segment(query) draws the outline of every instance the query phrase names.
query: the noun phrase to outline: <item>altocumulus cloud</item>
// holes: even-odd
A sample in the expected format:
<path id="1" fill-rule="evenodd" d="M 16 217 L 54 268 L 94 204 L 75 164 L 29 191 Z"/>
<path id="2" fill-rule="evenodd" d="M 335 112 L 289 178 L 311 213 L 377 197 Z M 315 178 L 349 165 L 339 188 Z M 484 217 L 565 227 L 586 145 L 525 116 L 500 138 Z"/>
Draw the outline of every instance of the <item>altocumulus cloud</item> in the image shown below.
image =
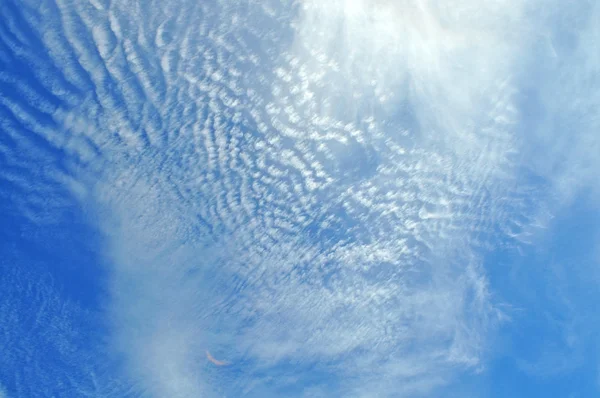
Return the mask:
<path id="1" fill-rule="evenodd" d="M 497 242 L 519 248 L 539 224 L 539 215 L 559 205 L 543 196 L 564 190 L 543 170 L 547 163 L 528 161 L 538 138 L 523 137 L 520 90 L 531 68 L 529 54 L 547 34 L 549 15 L 536 13 L 542 1 L 407 1 L 367 0 L 231 2 L 225 1 L 94 1 L 23 1 L 23 18 L 49 52 L 48 61 L 29 50 L 18 26 L 9 24 L 14 51 L 27 60 L 38 83 L 34 88 L 14 79 L 38 111 L 52 116 L 55 125 L 38 121 L 30 108 L 2 99 L 14 117 L 74 159 L 67 167 L 75 177 L 62 179 L 104 235 L 110 266 L 104 315 L 109 356 L 119 359 L 117 371 L 132 396 L 170 397 L 229 396 L 427 396 L 452 382 L 461 372 L 483 370 L 493 332 L 507 319 L 492 296 L 483 257 Z M 572 144 L 572 157 L 597 140 L 590 131 Z M 567 79 L 572 67 L 591 74 L 597 66 L 574 61 L 575 65 L 558 65 Z M 219 369 L 206 358 L 206 351 L 232 364 Z M 45 104 L 39 87 L 51 93 L 61 105 Z M 523 176 L 537 172 L 548 182 L 536 185 Z M 563 180 L 575 174 L 565 160 Z M 555 101 L 547 109 L 564 107 Z"/>

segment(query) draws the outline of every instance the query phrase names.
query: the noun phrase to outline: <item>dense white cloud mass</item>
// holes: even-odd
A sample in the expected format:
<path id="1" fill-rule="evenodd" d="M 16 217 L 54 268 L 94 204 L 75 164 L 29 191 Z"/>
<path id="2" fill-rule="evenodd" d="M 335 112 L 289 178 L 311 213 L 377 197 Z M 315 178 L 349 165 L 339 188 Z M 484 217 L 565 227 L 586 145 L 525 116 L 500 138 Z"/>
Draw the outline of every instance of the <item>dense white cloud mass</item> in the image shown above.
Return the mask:
<path id="1" fill-rule="evenodd" d="M 70 155 L 76 178 L 58 177 L 80 199 L 105 236 L 110 260 L 107 313 L 109 355 L 122 360 L 119 370 L 132 385 L 129 394 L 149 397 L 284 396 L 424 396 L 451 382 L 458 373 L 483 369 L 491 335 L 506 318 L 490 293 L 483 256 L 498 242 L 509 247 L 526 241 L 567 186 L 578 190 L 590 183 L 597 158 L 579 154 L 600 144 L 584 104 L 564 103 L 550 94 L 567 86 L 583 91 L 589 108 L 599 97 L 586 82 L 598 72 L 598 59 L 590 59 L 582 43 L 567 62 L 547 66 L 548 75 L 558 69 L 566 82 L 545 86 L 543 110 L 586 113 L 577 139 L 557 125 L 548 136 L 534 128 L 525 136 L 520 89 L 530 77 L 532 50 L 551 60 L 557 49 L 546 26 L 553 14 L 537 12 L 541 2 L 520 0 L 452 1 L 421 0 L 243 1 L 37 1 L 23 2 L 23 16 L 48 51 L 53 63 L 44 63 L 20 36 L 21 27 L 8 23 L 15 50 L 30 64 L 39 84 L 61 101 L 61 106 L 46 105 L 33 88 L 4 73 L 2 79 L 15 81 L 16 89 L 30 96 L 35 109 L 51 115 L 58 128 L 37 121 L 32 111 L 0 98 L 15 118 Z M 568 149 L 561 164 L 550 164 L 534 148 L 554 149 L 556 136 Z M 206 359 L 206 350 L 233 366 L 217 368 Z M 591 22 L 582 40 L 596 40 L 598 25 Z M 533 173 L 545 180 L 543 184 L 528 179 Z"/>

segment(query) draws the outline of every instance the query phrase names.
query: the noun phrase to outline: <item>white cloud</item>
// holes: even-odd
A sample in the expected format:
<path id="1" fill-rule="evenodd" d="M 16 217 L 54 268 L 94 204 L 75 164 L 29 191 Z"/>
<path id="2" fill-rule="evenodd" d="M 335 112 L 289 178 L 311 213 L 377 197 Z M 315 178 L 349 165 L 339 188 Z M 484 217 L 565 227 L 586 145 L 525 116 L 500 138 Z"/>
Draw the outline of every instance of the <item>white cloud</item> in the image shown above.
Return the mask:
<path id="1" fill-rule="evenodd" d="M 223 3 L 128 5 L 117 2 L 106 9 L 58 1 L 62 25 L 39 27 L 65 80 L 85 93 L 54 114 L 65 128 L 64 147 L 81 158 L 81 170 L 95 182 L 88 190 L 91 210 L 106 233 L 112 261 L 109 311 L 114 349 L 125 357 L 126 370 L 138 389 L 154 396 L 210 396 L 229 391 L 273 391 L 303 378 L 264 381 L 263 375 L 284 363 L 319 364 L 332 377 L 357 381 L 345 384 L 345 396 L 390 395 L 402 385 L 402 395 L 424 394 L 451 381 L 457 371 L 482 367 L 489 332 L 501 318 L 492 301 L 478 251 L 501 233 L 512 234 L 514 225 L 529 224 L 519 172 L 516 98 L 521 57 L 530 47 L 537 22 L 525 17 L 532 3 L 500 1 L 469 2 L 336 0 L 329 2 L 303 1 L 297 15 L 289 7 L 252 4 L 239 7 Z M 203 353 L 220 349 L 224 360 L 245 364 L 248 376 L 234 382 L 211 368 Z"/>
<path id="2" fill-rule="evenodd" d="M 502 99 L 503 86 L 514 72 L 515 63 L 527 48 L 531 39 L 523 23 L 526 3 L 522 1 L 446 2 L 442 4 L 434 1 L 409 1 L 405 2 L 358 0 L 339 0 L 325 3 L 312 1 L 303 1 L 292 56 L 298 57 L 305 71 L 305 78 L 317 86 L 322 101 L 333 99 L 361 98 L 366 100 L 356 105 L 367 105 L 373 102 L 390 106 L 384 109 L 394 111 L 405 102 L 415 114 L 425 135 L 434 134 L 448 143 L 455 139 L 474 138 L 475 133 L 467 130 L 475 128 L 495 111 L 505 112 L 511 104 L 492 102 Z M 371 111 L 372 107 L 360 107 L 360 112 Z M 328 76 L 329 80 L 320 81 L 321 76 Z"/>
<path id="3" fill-rule="evenodd" d="M 456 177 L 464 196 L 458 204 L 450 187 L 439 180 L 463 160 L 458 154 L 439 154 L 436 147 L 404 148 L 389 141 L 389 132 L 375 126 L 370 132 L 337 115 L 323 114 L 319 120 L 307 120 L 295 98 L 286 96 L 299 78 L 294 68 L 312 60 L 291 55 L 292 71 L 275 78 L 269 119 L 258 111 L 250 122 L 267 126 L 260 135 L 241 137 L 238 145 L 226 132 L 219 113 L 229 111 L 216 102 L 207 115 L 208 128 L 200 133 L 199 147 L 187 157 L 186 141 L 177 141 L 173 154 L 182 159 L 167 161 L 163 170 L 155 168 L 153 159 L 143 160 L 132 173 L 122 173 L 97 189 L 121 226 L 118 233 L 109 228 L 115 257 L 115 312 L 118 337 L 136 372 L 151 392 L 181 396 L 200 394 L 211 382 L 202 370 L 203 352 L 213 344 L 226 344 L 238 359 L 252 359 L 263 368 L 287 361 L 321 362 L 330 367 L 333 375 L 374 378 L 369 369 L 384 368 L 378 379 L 416 378 L 420 381 L 406 391 L 425 391 L 446 379 L 452 367 L 478 365 L 487 323 L 494 321 L 480 269 L 462 263 L 474 261 L 448 248 L 458 240 L 439 240 L 439 235 L 467 237 L 476 220 L 462 221 L 463 207 L 478 194 L 469 187 L 481 181 L 459 173 Z M 207 223 L 199 228 L 218 228 L 214 236 L 222 242 L 215 247 L 202 236 L 191 236 L 189 230 L 199 223 L 196 213 Z M 214 289 L 205 278 L 207 266 L 225 280 L 222 292 Z M 325 95 L 314 97 L 298 91 L 308 109 L 315 109 Z M 237 162 L 236 151 L 250 155 L 249 164 L 236 170 L 228 169 Z M 371 172 L 362 178 L 362 163 L 369 165 L 369 156 L 377 156 Z M 209 98 L 216 94 L 221 82 L 206 81 Z M 247 213 L 237 199 L 250 198 L 255 213 Z M 343 158 L 349 154 L 361 157 L 357 169 Z M 308 232 L 334 234 L 328 241 L 317 235 L 313 238 Z M 240 280 L 241 287 L 227 286 L 228 280 Z M 126 184 L 113 192 L 114 181 Z M 293 136 L 292 130 L 313 132 Z M 205 252 L 225 251 L 206 258 Z M 175 190 L 188 193 L 174 197 Z M 479 161 L 485 167 L 488 157 Z"/>
<path id="4" fill-rule="evenodd" d="M 530 87 L 532 108 L 537 124 L 532 126 L 528 135 L 524 137 L 533 172 L 550 182 L 555 204 L 559 206 L 569 205 L 576 196 L 587 190 L 592 190 L 597 196 L 596 172 L 598 165 L 596 154 L 600 148 L 600 139 L 598 135 L 598 119 L 593 110 L 600 101 L 594 79 L 600 69 L 600 59 L 591 49 L 596 45 L 600 31 L 597 23 L 600 7 L 594 3 L 584 3 L 553 17 L 557 20 L 547 39 L 549 47 L 537 57 L 545 61 L 540 63 L 538 75 L 533 78 Z"/>

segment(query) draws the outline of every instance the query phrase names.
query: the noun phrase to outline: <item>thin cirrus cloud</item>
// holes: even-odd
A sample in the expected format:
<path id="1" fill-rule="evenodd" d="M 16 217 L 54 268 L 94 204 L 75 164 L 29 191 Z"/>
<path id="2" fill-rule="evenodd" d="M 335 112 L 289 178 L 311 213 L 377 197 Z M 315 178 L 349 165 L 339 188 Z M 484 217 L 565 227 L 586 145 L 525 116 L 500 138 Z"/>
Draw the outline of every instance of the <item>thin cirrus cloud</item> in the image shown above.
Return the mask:
<path id="1" fill-rule="evenodd" d="M 277 396 L 283 392 L 303 396 L 291 387 L 311 382 L 311 393 L 350 396 L 423 396 L 452 382 L 457 373 L 484 369 L 492 333 L 507 319 L 493 299 L 482 254 L 500 240 L 505 245 L 522 246 L 526 227 L 536 223 L 529 216 L 544 207 L 524 198 L 543 191 L 522 177 L 529 142 L 517 134 L 523 117 L 519 110 L 519 88 L 529 66 L 525 61 L 545 28 L 544 15 L 531 14 L 537 2 L 513 1 L 466 2 L 337 0 L 326 3 L 306 0 L 302 2 L 114 2 L 45 2 L 22 12 L 49 52 L 49 63 L 33 53 L 24 53 L 41 85 L 61 101 L 59 107 L 37 101 L 60 127 L 40 123 L 20 104 L 7 104 L 14 116 L 71 156 L 78 181 L 61 177 L 104 233 L 110 262 L 106 319 L 109 352 L 122 360 L 121 375 L 136 391 L 153 396 Z M 231 367 L 210 367 L 212 347 L 231 361 Z M 310 376 L 317 371 L 332 382 L 315 382 Z"/>
<path id="2" fill-rule="evenodd" d="M 197 361 L 201 343 L 225 343 L 234 354 L 256 361 L 258 369 L 292 361 L 321 363 L 335 378 L 358 377 L 362 385 L 405 377 L 422 380 L 413 389 L 427 392 L 455 368 L 478 366 L 486 331 L 499 317 L 488 301 L 485 277 L 465 242 L 487 216 L 469 207 L 481 194 L 481 185 L 503 180 L 493 172 L 511 148 L 508 127 L 480 113 L 497 112 L 511 116 L 509 95 L 494 74 L 481 80 L 500 97 L 494 108 L 474 111 L 473 119 L 481 118 L 500 138 L 491 145 L 481 137 L 467 153 L 458 153 L 443 140 L 411 144 L 401 131 L 419 128 L 423 102 L 439 97 L 430 90 L 449 91 L 447 77 L 421 70 L 427 63 L 450 63 L 454 50 L 478 57 L 476 61 L 495 66 L 481 50 L 491 45 L 470 48 L 456 21 L 450 40 L 430 49 L 418 50 L 422 40 L 435 43 L 442 30 L 433 6 L 398 9 L 390 3 L 380 3 L 373 18 L 382 18 L 391 6 L 392 17 L 355 32 L 364 23 L 356 14 L 336 16 L 335 10 L 347 10 L 346 3 L 326 10 L 308 8 L 300 17 L 287 16 L 298 30 L 289 32 L 289 44 L 274 42 L 282 55 L 263 54 L 243 46 L 249 39 L 235 30 L 248 31 L 266 48 L 273 46 L 256 21 L 218 9 L 218 24 L 239 21 L 222 34 L 224 28 L 173 22 L 170 33 L 157 28 L 158 52 L 124 37 L 123 50 L 105 61 L 107 72 L 126 82 L 119 56 L 142 73 L 124 84 L 124 101 L 134 117 L 101 118 L 99 123 L 116 123 L 124 141 L 136 146 L 147 144 L 160 147 L 158 158 L 142 159 L 137 171 L 114 169 L 107 185 L 96 188 L 120 226 L 107 228 L 115 237 L 115 292 L 116 334 L 127 348 L 142 324 L 144 329 L 133 352 L 126 353 L 141 379 L 160 380 L 159 391 L 170 392 L 171 380 L 154 377 L 171 369 L 184 386 L 204 378 Z M 346 98 L 325 83 L 330 76 L 359 82 L 350 89 L 371 94 L 362 80 L 385 54 L 368 52 L 371 26 L 380 38 L 393 42 L 411 35 L 382 69 L 373 71 L 381 83 L 373 89 L 372 110 L 345 116 L 335 98 Z M 415 125 L 406 127 L 400 122 L 381 127 L 372 114 L 386 108 L 378 91 L 397 84 L 393 71 L 404 66 L 400 59 L 411 58 L 401 77 L 420 86 L 414 88 Z M 347 55 L 342 50 L 335 60 L 322 59 L 341 39 L 328 31 L 327 21 L 340 19 L 349 38 L 341 47 L 351 53 L 350 44 L 360 43 L 359 52 L 337 71 Z M 398 32 L 393 29 L 394 16 L 409 21 L 418 17 L 432 25 L 422 38 L 416 24 Z M 153 133 L 153 121 L 142 118 L 145 106 L 139 97 L 150 104 L 148 114 L 168 110 L 160 120 L 167 137 Z M 117 42 L 122 23 L 133 16 L 117 11 L 109 22 Z M 452 117 L 455 127 L 449 134 L 463 136 L 453 112 L 441 113 L 439 127 Z M 148 351 L 158 350 L 156 358 L 162 357 L 167 346 L 173 363 L 143 359 Z M 126 134 L 132 122 L 148 128 L 146 138 Z M 324 29 L 328 43 L 315 42 L 306 29 Z M 243 81 L 250 70 L 275 76 Z M 474 86 L 462 88 L 467 102 L 475 102 Z M 473 158 L 473 151 L 485 143 L 490 150 Z M 460 168 L 476 161 L 475 176 Z M 172 107 L 154 103 L 175 96 Z M 239 286 L 227 286 L 223 280 L 240 279 Z M 213 266 L 216 283 L 205 274 Z M 218 243 L 201 241 L 212 234 Z M 127 286 L 139 284 L 134 295 Z M 454 181 L 442 183 L 450 172 Z M 314 17 L 324 21 L 322 26 L 313 22 Z M 442 261 L 447 254 L 457 260 Z M 133 203 L 144 204 L 132 211 Z"/>

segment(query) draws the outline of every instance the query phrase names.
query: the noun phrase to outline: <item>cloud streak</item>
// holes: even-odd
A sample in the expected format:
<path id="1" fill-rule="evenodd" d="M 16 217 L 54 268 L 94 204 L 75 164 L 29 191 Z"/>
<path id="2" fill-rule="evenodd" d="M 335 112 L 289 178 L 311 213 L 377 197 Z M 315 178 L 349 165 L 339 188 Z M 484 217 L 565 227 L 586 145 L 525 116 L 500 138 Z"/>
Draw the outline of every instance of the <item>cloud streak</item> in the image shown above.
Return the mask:
<path id="1" fill-rule="evenodd" d="M 210 353 L 209 351 L 206 351 L 206 356 L 209 361 L 217 366 L 225 366 L 229 365 L 229 363 L 225 361 L 215 359 Z"/>

